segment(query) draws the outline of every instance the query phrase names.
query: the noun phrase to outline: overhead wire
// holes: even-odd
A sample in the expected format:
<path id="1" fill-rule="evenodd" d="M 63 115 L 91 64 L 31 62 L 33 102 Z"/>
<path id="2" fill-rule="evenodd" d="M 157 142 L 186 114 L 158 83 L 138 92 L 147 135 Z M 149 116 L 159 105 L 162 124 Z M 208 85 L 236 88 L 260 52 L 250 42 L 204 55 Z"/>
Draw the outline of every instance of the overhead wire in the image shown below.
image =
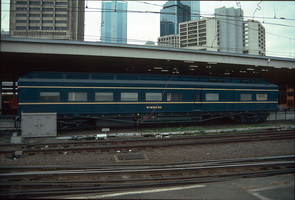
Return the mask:
<path id="1" fill-rule="evenodd" d="M 136 13 L 140 13 L 147 14 L 147 13 L 152 14 L 160 14 L 175 15 L 175 13 L 171 12 L 163 12 L 151 11 L 147 11 L 129 10 L 118 10 L 117 8 L 116 12 Z M 275 23 L 268 22 L 264 22 L 261 24 L 266 24 L 270 25 L 281 26 L 293 28 L 295 28 L 295 26 L 291 25 Z M 99 10 L 91 11 L 85 11 L 88 12 L 114 12 L 114 10 L 110 9 L 101 10 L 103 9 Z M 203 14 L 199 17 L 207 17 L 205 16 L 207 15 Z M 217 16 L 229 16 L 227 15 L 214 15 Z M 233 21 L 236 19 L 229 19 L 229 21 Z M 295 19 L 283 19 L 286 20 L 295 20 Z M 16 12 L 15 10 L 11 10 L 11 12 Z M 200 14 L 196 14 L 196 16 L 199 16 L 199 15 Z M 80 11 L 76 11 L 74 12 L 78 12 Z M 268 19 L 272 19 L 274 18 L 270 18 Z M 267 19 L 266 16 L 265 19 Z M 87 8 L 90 9 L 92 8 Z M 210 15 L 211 17 L 211 14 Z"/>
<path id="2" fill-rule="evenodd" d="M 192 15 L 197 16 L 199 16 L 201 12 L 202 14 L 200 15 L 205 16 L 212 16 L 216 15 L 216 14 L 209 12 L 197 10 L 193 10 Z M 126 10 L 123 12 L 130 12 L 147 13 L 155 13 L 160 14 L 160 11 L 153 11 L 143 10 L 145 11 L 139 10 L 133 10 L 135 11 L 130 10 Z M 268 17 L 262 16 L 264 17 L 254 17 L 257 18 L 271 19 L 278 20 L 294 20 L 295 22 L 295 19 L 290 19 L 281 17 L 281 18 Z M 105 11 L 100 8 L 90 8 L 87 4 L 87 8 L 86 9 L 96 9 L 97 12 L 102 12 Z M 162 6 L 162 5 L 148 3 L 146 2 L 141 2 L 143 3 L 151 5 L 155 5 L 163 7 Z M 244 16 L 242 17 L 248 18 L 252 18 L 253 16 L 242 15 Z M 131 1 L 129 2 L 136 3 L 140 3 L 140 1 Z M 31 5 L 27 4 L 25 5 L 19 5 L 21 6 L 25 6 L 29 7 Z M 172 14 L 174 13 L 167 12 L 165 13 L 164 11 L 164 14 Z M 230 16 L 228 15 L 224 15 L 220 14 L 217 16 Z M 14 12 L 16 10 L 3 10 L 6 11 L 10 11 Z M 77 9 L 78 7 L 71 6 L 71 8 L 75 8 Z M 61 5 L 58 7 L 65 7 L 65 5 Z M 13 4 L 11 3 L 1 3 L 4 4 Z M 92 11 L 86 11 L 86 10 L 84 12 L 94 12 Z M 74 12 L 82 12 L 77 10 Z M 69 1 L 75 1 L 73 0 L 66 0 Z M 122 11 L 124 10 L 119 10 Z M 112 11 L 114 11 L 113 9 Z M 101 10 L 98 10 L 99 9 Z"/>
<path id="3" fill-rule="evenodd" d="M 115 10 L 118 12 L 135 13 L 141 13 L 148 14 L 146 13 L 153 14 L 164 14 L 175 15 L 175 13 L 171 12 L 166 12 L 150 11 L 144 10 L 146 11 L 138 10 L 117 10 L 119 9 Z M 87 4 L 88 9 L 87 7 L 84 11 L 85 12 L 113 12 L 113 10 L 105 10 L 97 8 L 89 8 Z M 262 23 L 265 24 L 277 26 L 281 26 L 285 27 L 294 28 L 295 26 L 283 24 L 282 24 L 267 22 Z M 294 38 L 292 38 L 277 34 L 268 32 L 264 32 L 267 34 L 273 35 L 274 36 L 283 38 L 291 40 L 295 40 Z M 134 2 L 147 4 L 161 7 L 161 5 L 144 2 L 140 2 L 134 1 Z M 211 16 L 215 14 L 209 13 L 211 14 L 204 14 L 207 12 L 203 12 L 201 15 L 201 17 Z M 195 15 L 200 16 L 200 11 L 193 10 L 193 15 Z M 295 19 L 277 18 L 275 20 L 295 20 Z M 263 17 L 264 21 L 265 19 L 269 19 L 274 20 L 274 19 L 275 18 L 267 17 Z M 250 16 L 242 16 L 245 18 L 250 18 Z M 74 12 L 83 12 L 78 10 L 77 10 Z M 227 15 L 217 15 L 220 16 L 229 16 Z M 26 6 L 30 6 L 28 3 Z M 14 10 L 10 10 L 13 12 L 14 12 Z M 260 17 L 256 17 L 254 18 L 258 18 Z M 231 22 L 226 22 L 229 23 Z"/>

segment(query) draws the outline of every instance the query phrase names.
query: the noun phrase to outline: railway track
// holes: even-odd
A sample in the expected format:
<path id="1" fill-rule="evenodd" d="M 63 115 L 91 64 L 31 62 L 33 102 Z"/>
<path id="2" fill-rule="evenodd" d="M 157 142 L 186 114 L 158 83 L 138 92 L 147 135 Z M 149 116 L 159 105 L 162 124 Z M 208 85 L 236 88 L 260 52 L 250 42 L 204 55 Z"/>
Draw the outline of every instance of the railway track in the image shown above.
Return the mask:
<path id="1" fill-rule="evenodd" d="M 64 165 L 20 166 L 14 166 L 0 167 L 1 186 L 0 193 L 0 198 L 40 198 L 44 197 L 51 198 L 67 198 L 67 195 L 89 195 L 97 193 L 113 192 L 117 191 L 151 187 L 172 186 L 176 186 L 190 184 L 215 182 L 235 179 L 240 178 L 256 177 L 294 173 L 294 155 L 286 156 L 264 157 L 204 161 L 200 162 L 186 162 L 151 164 L 122 165 Z"/>
<path id="2" fill-rule="evenodd" d="M 57 143 L 35 144 L 28 145 L 24 144 L 0 144 L 0 155 L 11 156 L 15 156 L 16 152 L 20 153 L 23 156 L 27 155 L 44 154 L 63 154 L 66 152 L 92 152 L 101 151 L 105 152 L 116 151 L 122 151 L 160 148 L 180 146 L 199 145 L 209 144 L 228 143 L 246 142 L 257 141 L 271 140 L 288 139 L 295 139 L 295 130 L 290 130 L 286 131 L 276 131 L 260 133 L 230 134 L 219 135 L 203 136 L 188 136 L 169 138 L 148 138 L 126 139 L 119 139 L 97 140 L 88 141 L 88 140 L 83 141 L 61 142 Z"/>

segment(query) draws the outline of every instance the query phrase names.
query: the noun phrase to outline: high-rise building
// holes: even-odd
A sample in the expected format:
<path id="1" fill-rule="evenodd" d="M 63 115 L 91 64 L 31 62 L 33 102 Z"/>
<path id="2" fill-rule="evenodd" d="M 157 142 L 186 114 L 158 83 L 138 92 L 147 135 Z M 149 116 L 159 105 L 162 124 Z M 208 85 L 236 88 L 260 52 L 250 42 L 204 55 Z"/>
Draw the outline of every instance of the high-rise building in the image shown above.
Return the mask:
<path id="1" fill-rule="evenodd" d="M 265 55 L 265 29 L 261 23 L 254 20 L 243 21 L 241 26 L 239 22 L 237 25 L 235 20 L 234 23 L 231 18 L 228 20 L 217 18 L 205 18 L 198 20 L 183 22 L 179 24 L 179 35 L 175 35 L 163 36 L 158 38 L 158 46 L 175 47 L 186 48 L 193 49 L 211 51 L 216 51 L 232 53 L 240 53 L 258 55 Z M 179 44 L 176 44 L 175 38 L 179 38 Z M 226 33 L 231 34 L 231 39 L 226 34 Z M 235 24 L 233 27 L 228 25 Z M 231 17 L 232 15 L 226 17 Z"/>
<path id="2" fill-rule="evenodd" d="M 182 1 L 185 2 L 186 5 L 190 5 L 191 9 L 191 20 L 199 20 L 200 18 L 200 1 Z"/>
<path id="3" fill-rule="evenodd" d="M 185 48 L 189 48 L 202 50 L 213 51 L 218 51 L 219 46 L 218 29 L 217 29 L 219 22 L 214 18 L 204 18 L 204 19 L 185 22 L 179 24 L 180 35 L 179 39 L 180 45 L 180 47 Z"/>
<path id="4" fill-rule="evenodd" d="M 219 51 L 221 52 L 242 53 L 243 53 L 243 12 L 241 8 L 236 9 L 232 7 L 230 8 L 223 7 L 215 9 L 215 18 L 219 21 L 219 25 L 218 29 L 219 33 Z"/>
<path id="5" fill-rule="evenodd" d="M 200 2 L 198 1 L 190 1 L 170 0 L 164 4 L 163 7 L 160 12 L 160 36 L 178 34 L 178 27 L 179 23 L 189 21 L 193 19 L 199 19 L 200 17 L 199 13 L 200 9 Z"/>
<path id="6" fill-rule="evenodd" d="M 76 40 L 84 40 L 84 20 L 85 2 L 80 0 L 48 0 L 44 1 L 30 0 L 11 0 L 10 5 L 10 37 L 30 38 L 51 39 Z"/>
<path id="7" fill-rule="evenodd" d="M 261 55 L 265 55 L 266 48 L 265 47 L 265 28 L 263 27 L 261 23 L 255 20 L 247 20 L 249 21 L 244 21 L 243 27 L 244 41 L 243 40 L 244 53 L 248 54 Z"/>
<path id="8" fill-rule="evenodd" d="M 5 38 L 9 37 L 9 31 L 7 31 L 1 30 L 1 38 Z"/>
<path id="9" fill-rule="evenodd" d="M 102 5 L 101 24 L 101 41 L 103 42 L 118 43 L 127 43 L 127 2 L 113 1 L 102 1 Z"/>

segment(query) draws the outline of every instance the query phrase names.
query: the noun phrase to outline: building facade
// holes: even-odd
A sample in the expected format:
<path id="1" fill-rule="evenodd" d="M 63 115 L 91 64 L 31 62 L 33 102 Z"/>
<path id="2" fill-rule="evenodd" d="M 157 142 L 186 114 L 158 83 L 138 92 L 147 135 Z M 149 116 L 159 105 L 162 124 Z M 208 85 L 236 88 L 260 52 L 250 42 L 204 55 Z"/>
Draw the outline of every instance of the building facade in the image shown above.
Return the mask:
<path id="1" fill-rule="evenodd" d="M 169 35 L 163 36 L 158 38 L 158 46 L 167 47 L 175 48 L 179 48 L 180 46 L 179 40 L 179 36 L 178 34 L 176 35 Z"/>
<path id="2" fill-rule="evenodd" d="M 160 10 L 160 36 L 173 35 L 175 35 L 179 33 L 178 29 L 179 23 L 189 21 L 193 19 L 199 19 L 200 17 L 200 2 L 198 1 L 182 1 L 170 0 L 163 5 L 163 9 Z"/>
<path id="3" fill-rule="evenodd" d="M 261 23 L 255 20 L 247 20 L 249 21 L 244 21 L 243 26 L 243 48 L 243 53 L 248 54 L 260 55 L 265 56 L 266 49 L 265 44 L 266 46 L 265 40 L 266 42 L 265 35 L 265 29 Z"/>
<path id="4" fill-rule="evenodd" d="M 230 8 L 223 7 L 215 9 L 215 19 L 219 21 L 218 31 L 219 37 L 219 51 L 221 52 L 236 53 L 243 53 L 243 12 L 241 8 L 236 9 L 232 7 Z"/>
<path id="5" fill-rule="evenodd" d="M 242 26 L 238 25 L 239 30 L 241 26 L 242 28 L 242 32 L 238 31 L 232 31 L 236 34 L 231 33 L 232 41 L 226 36 L 224 34 L 232 30 L 224 30 L 221 24 L 225 22 L 223 19 L 211 18 L 203 18 L 203 19 L 184 22 L 179 24 L 179 35 L 173 35 L 163 36 L 158 38 L 158 45 L 166 47 L 185 48 L 201 50 L 212 51 L 216 51 L 232 53 L 239 53 L 256 55 L 260 55 L 264 56 L 266 51 L 265 45 L 265 29 L 261 23 L 253 20 L 243 21 Z M 227 22 L 231 24 L 231 20 Z M 226 28 L 232 28 L 231 26 Z M 179 41 L 179 44 L 176 43 Z"/>
<path id="6" fill-rule="evenodd" d="M 10 7 L 10 37 L 30 38 L 51 39 L 74 40 L 84 40 L 84 30 L 85 2 L 78 0 L 45 0 L 41 1 L 33 0 L 11 0 Z"/>
<path id="7" fill-rule="evenodd" d="M 218 30 L 217 28 L 219 23 L 215 18 L 204 18 L 204 19 L 185 22 L 179 24 L 180 35 L 179 40 L 181 49 L 182 48 L 186 48 L 203 50 L 212 51 L 218 51 L 219 47 L 219 43 Z"/>
<path id="8" fill-rule="evenodd" d="M 127 2 L 111 1 L 102 1 L 101 25 L 101 40 L 102 42 L 115 43 L 127 43 Z"/>

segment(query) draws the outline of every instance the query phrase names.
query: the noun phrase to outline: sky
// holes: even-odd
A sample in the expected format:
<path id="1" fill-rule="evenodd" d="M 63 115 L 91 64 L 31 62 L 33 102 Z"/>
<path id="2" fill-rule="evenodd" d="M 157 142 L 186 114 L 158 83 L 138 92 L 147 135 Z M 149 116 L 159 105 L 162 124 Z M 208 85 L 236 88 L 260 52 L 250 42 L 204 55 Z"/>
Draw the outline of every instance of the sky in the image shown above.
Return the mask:
<path id="1" fill-rule="evenodd" d="M 252 19 L 260 21 L 265 28 L 266 32 L 266 55 L 270 56 L 291 58 L 295 58 L 295 1 L 201 1 L 200 3 L 201 17 L 213 17 L 215 8 L 224 7 L 222 6 L 228 7 L 241 8 L 244 12 L 244 20 Z M 152 41 L 156 43 L 160 33 L 160 16 L 159 12 L 163 4 L 168 1 L 127 1 L 128 5 L 128 27 L 127 34 L 129 44 L 134 44 L 143 45 L 148 41 Z M 100 41 L 101 11 L 101 0 L 84 0 L 87 7 L 85 10 L 85 41 Z M 1 0 L 2 4 L 1 11 L 1 21 L 2 25 L 1 30 L 8 30 L 9 24 L 9 0 Z M 134 11 L 142 11 L 140 12 L 132 12 Z"/>

